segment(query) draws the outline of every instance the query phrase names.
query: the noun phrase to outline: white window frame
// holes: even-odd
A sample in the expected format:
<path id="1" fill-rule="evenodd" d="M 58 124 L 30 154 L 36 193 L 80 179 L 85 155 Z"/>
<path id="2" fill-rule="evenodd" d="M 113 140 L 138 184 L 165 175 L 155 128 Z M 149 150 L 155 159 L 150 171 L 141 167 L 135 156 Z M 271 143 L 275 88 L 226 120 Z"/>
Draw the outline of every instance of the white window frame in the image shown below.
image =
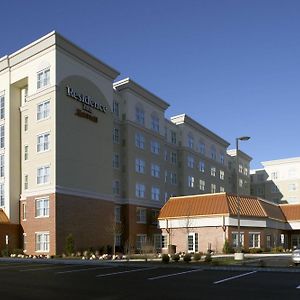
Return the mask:
<path id="1" fill-rule="evenodd" d="M 120 195 L 120 181 L 118 180 L 114 180 L 113 183 L 113 188 L 112 186 L 113 192 L 113 194 L 116 195 Z"/>
<path id="2" fill-rule="evenodd" d="M 42 166 L 37 169 L 37 184 L 40 185 L 45 184 L 49 184 L 50 182 L 50 165 L 44 165 L 46 166 Z"/>
<path id="3" fill-rule="evenodd" d="M 157 164 L 152 163 L 151 166 L 151 176 L 157 178 L 161 177 L 160 176 L 160 166 Z"/>
<path id="4" fill-rule="evenodd" d="M 136 158 L 135 161 L 135 170 L 137 173 L 144 174 L 145 172 L 145 161 L 144 159 Z"/>
<path id="5" fill-rule="evenodd" d="M 142 199 L 146 198 L 145 197 L 145 185 L 141 183 L 136 183 L 135 192 L 136 197 Z"/>
<path id="6" fill-rule="evenodd" d="M 46 100 L 37 104 L 37 112 L 36 116 L 38 122 L 39 121 L 47 119 L 50 117 L 50 100 Z"/>
<path id="7" fill-rule="evenodd" d="M 145 234 L 137 234 L 136 237 L 136 250 L 139 250 L 139 252 L 142 248 L 144 243 L 145 244 L 147 241 L 147 235 Z"/>
<path id="8" fill-rule="evenodd" d="M 188 252 L 191 253 L 191 252 L 195 253 L 199 251 L 199 237 L 198 233 L 188 233 L 187 240 L 188 238 L 187 244 L 188 242 Z"/>
<path id="9" fill-rule="evenodd" d="M 120 132 L 119 128 L 113 128 L 113 141 L 115 144 L 119 144 L 120 140 Z"/>
<path id="10" fill-rule="evenodd" d="M 160 189 L 157 187 L 152 187 L 151 190 L 151 200 L 154 201 L 160 201 Z"/>
<path id="11" fill-rule="evenodd" d="M 200 161 L 199 164 L 199 171 L 203 173 L 205 172 L 205 162 L 204 161 Z"/>
<path id="12" fill-rule="evenodd" d="M 120 157 L 119 153 L 114 153 L 113 156 L 113 168 L 115 169 L 119 169 L 120 167 Z"/>
<path id="13" fill-rule="evenodd" d="M 145 139 L 144 135 L 138 132 L 139 133 L 135 133 L 135 144 L 137 148 L 141 149 L 145 149 Z"/>
<path id="14" fill-rule="evenodd" d="M 5 118 L 5 96 L 4 94 L 0 94 L 0 120 L 6 119 Z"/>
<path id="15" fill-rule="evenodd" d="M 190 175 L 188 177 L 188 187 L 193 188 L 194 188 L 194 177 Z"/>
<path id="16" fill-rule="evenodd" d="M 189 155 L 187 158 L 187 164 L 189 168 L 194 168 L 195 160 L 193 156 Z"/>
<path id="17" fill-rule="evenodd" d="M 35 251 L 38 252 L 46 252 L 46 253 L 50 251 L 50 235 L 48 231 L 44 231 L 42 232 L 35 232 Z M 38 242 L 38 237 L 40 237 L 40 239 Z"/>
<path id="18" fill-rule="evenodd" d="M 249 232 L 249 249 L 254 248 L 260 248 L 261 236 L 260 232 Z M 257 236 L 257 240 L 256 238 Z"/>
<path id="19" fill-rule="evenodd" d="M 0 177 L 4 177 L 5 175 L 5 156 L 4 154 L 0 154 Z"/>
<path id="20" fill-rule="evenodd" d="M 152 114 L 151 117 L 151 129 L 156 132 L 159 132 L 159 118 L 156 114 Z"/>
<path id="21" fill-rule="evenodd" d="M 231 233 L 232 239 L 232 247 L 236 248 L 238 245 L 238 232 L 233 232 Z M 240 232 L 240 235 L 241 247 L 244 247 L 244 232 Z"/>
<path id="22" fill-rule="evenodd" d="M 141 224 L 146 224 L 147 222 L 147 210 L 146 208 L 138 207 L 136 209 L 136 223 Z"/>
<path id="23" fill-rule="evenodd" d="M 50 209 L 50 201 L 49 197 L 43 197 L 41 198 L 36 198 L 35 201 L 35 218 L 47 218 L 49 217 Z"/>
<path id="24" fill-rule="evenodd" d="M 37 88 L 38 90 L 46 87 L 50 85 L 50 67 L 46 68 L 37 72 Z"/>
<path id="25" fill-rule="evenodd" d="M 220 179 L 223 180 L 225 179 L 225 174 L 224 170 L 220 170 Z"/>
<path id="26" fill-rule="evenodd" d="M 150 143 L 151 151 L 152 153 L 158 155 L 160 152 L 160 143 L 157 141 L 153 141 L 153 139 Z"/>
<path id="27" fill-rule="evenodd" d="M 216 193 L 217 188 L 216 184 L 212 183 L 211 186 L 211 193 Z"/>
<path id="28" fill-rule="evenodd" d="M 29 123 L 28 124 L 29 120 L 29 117 L 28 116 L 24 116 L 24 132 L 27 132 L 28 131 L 28 127 Z"/>
<path id="29" fill-rule="evenodd" d="M 170 172 L 170 181 L 172 185 L 177 185 L 177 173 L 173 172 Z"/>
<path id="30" fill-rule="evenodd" d="M 45 152 L 50 150 L 50 132 L 44 132 L 46 133 L 42 133 L 38 135 L 37 136 L 37 153 L 40 153 Z"/>
<path id="31" fill-rule="evenodd" d="M 143 109 L 140 105 L 137 105 L 135 108 L 135 119 L 137 123 L 141 125 L 145 125 L 145 113 Z"/>
<path id="32" fill-rule="evenodd" d="M 215 177 L 216 175 L 216 167 L 211 167 L 211 176 Z"/>
<path id="33" fill-rule="evenodd" d="M 0 185 L 0 207 L 4 207 L 5 205 L 5 186 L 3 182 L 1 182 Z"/>
<path id="34" fill-rule="evenodd" d="M 0 147 L 2 150 L 5 146 L 5 125 L 3 124 L 1 125 L 0 126 Z"/>
<path id="35" fill-rule="evenodd" d="M 199 188 L 201 191 L 205 191 L 205 180 L 200 179 L 199 182 Z"/>

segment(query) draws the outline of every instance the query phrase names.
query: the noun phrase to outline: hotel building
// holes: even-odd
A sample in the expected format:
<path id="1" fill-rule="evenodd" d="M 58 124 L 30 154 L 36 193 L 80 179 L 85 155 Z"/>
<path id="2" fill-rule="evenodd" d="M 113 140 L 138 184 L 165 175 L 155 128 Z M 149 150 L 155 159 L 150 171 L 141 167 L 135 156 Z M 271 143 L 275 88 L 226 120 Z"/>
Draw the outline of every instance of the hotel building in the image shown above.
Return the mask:
<path id="1" fill-rule="evenodd" d="M 170 196 L 222 192 L 230 190 L 228 163 L 232 156 L 226 154 L 228 142 L 184 114 L 173 117 L 168 121 L 164 116 L 169 104 L 130 79 L 116 80 L 119 72 L 92 56 L 57 33 L 52 32 L 14 53 L 0 59 L 0 215 L 0 240 L 3 246 L 5 238 L 9 248 L 24 247 L 27 254 L 60 254 L 64 251 L 66 236 L 73 234 L 76 249 L 82 250 L 110 245 L 139 251 L 143 243 L 151 239 L 157 249 L 161 247 L 161 235 L 156 223 L 159 210 Z M 3 228 L 9 223 L 14 227 L 19 226 L 22 238 L 19 246 L 14 235 Z"/>

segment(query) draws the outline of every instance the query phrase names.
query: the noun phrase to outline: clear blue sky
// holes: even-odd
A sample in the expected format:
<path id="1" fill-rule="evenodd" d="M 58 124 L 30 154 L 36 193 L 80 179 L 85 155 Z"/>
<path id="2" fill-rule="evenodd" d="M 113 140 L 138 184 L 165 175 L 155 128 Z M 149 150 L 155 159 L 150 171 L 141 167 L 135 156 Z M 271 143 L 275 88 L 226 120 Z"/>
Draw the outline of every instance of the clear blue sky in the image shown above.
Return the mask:
<path id="1" fill-rule="evenodd" d="M 235 136 L 250 135 L 252 140 L 241 143 L 241 149 L 253 157 L 252 168 L 259 168 L 261 161 L 300 156 L 300 139 L 298 135 L 300 131 L 300 1 L 284 0 L 151 0 L 113 0 L 87 0 L 83 1 L 69 0 L 38 1 L 34 0 L 1 0 L 0 57 L 11 53 L 49 32 L 55 30 L 121 72 L 120 78 L 129 77 L 171 104 L 166 114 L 167 118 L 184 112 L 234 145 Z"/>

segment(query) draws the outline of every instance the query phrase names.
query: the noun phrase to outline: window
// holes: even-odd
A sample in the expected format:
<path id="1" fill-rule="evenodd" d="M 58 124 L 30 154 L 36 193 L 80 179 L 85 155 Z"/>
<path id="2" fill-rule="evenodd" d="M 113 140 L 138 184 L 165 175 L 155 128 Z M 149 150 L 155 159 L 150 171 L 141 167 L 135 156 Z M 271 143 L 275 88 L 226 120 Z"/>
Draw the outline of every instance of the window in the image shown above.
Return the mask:
<path id="1" fill-rule="evenodd" d="M 170 173 L 170 178 L 171 184 L 176 185 L 177 183 L 177 174 L 173 172 Z"/>
<path id="2" fill-rule="evenodd" d="M 266 235 L 266 248 L 269 249 L 271 248 L 271 235 Z"/>
<path id="3" fill-rule="evenodd" d="M 211 167 L 211 176 L 216 176 L 216 168 L 215 167 Z"/>
<path id="4" fill-rule="evenodd" d="M 187 163 L 188 167 L 193 168 L 194 168 L 194 162 L 195 164 L 194 157 L 192 156 L 188 156 L 187 159 Z"/>
<path id="5" fill-rule="evenodd" d="M 271 173 L 271 179 L 274 180 L 275 180 L 279 178 L 278 172 L 275 171 Z"/>
<path id="6" fill-rule="evenodd" d="M 118 128 L 114 128 L 113 131 L 113 142 L 116 144 L 120 143 L 119 142 L 119 137 L 120 139 L 119 133 L 119 129 Z"/>
<path id="7" fill-rule="evenodd" d="M 211 184 L 211 193 L 216 193 L 216 184 Z"/>
<path id="8" fill-rule="evenodd" d="M 204 155 L 205 155 L 205 143 L 203 141 L 199 141 L 199 152 Z"/>
<path id="9" fill-rule="evenodd" d="M 188 187 L 189 187 L 193 188 L 194 186 L 194 177 L 192 176 L 188 176 Z"/>
<path id="10" fill-rule="evenodd" d="M 40 120 L 48 118 L 50 114 L 50 101 L 48 100 L 46 101 L 45 101 L 37 105 L 37 120 Z"/>
<path id="11" fill-rule="evenodd" d="M 50 179 L 50 167 L 48 166 L 44 166 L 37 169 L 37 184 L 44 184 L 49 183 Z"/>
<path id="12" fill-rule="evenodd" d="M 37 136 L 37 152 L 43 152 L 49 150 L 49 141 L 50 133 L 44 133 Z"/>
<path id="13" fill-rule="evenodd" d="M 258 188 L 257 186 L 257 195 L 263 195 L 264 193 L 264 188 L 259 186 Z"/>
<path id="14" fill-rule="evenodd" d="M 199 171 L 203 173 L 205 172 L 205 162 L 204 161 L 200 161 L 199 164 Z"/>
<path id="15" fill-rule="evenodd" d="M 0 148 L 4 148 L 5 144 L 5 132 L 4 125 L 1 125 L 0 128 Z"/>
<path id="16" fill-rule="evenodd" d="M 220 192 L 225 192 L 225 188 L 222 186 L 220 186 Z"/>
<path id="17" fill-rule="evenodd" d="M 113 156 L 113 168 L 115 169 L 119 169 L 120 165 L 120 157 L 118 153 L 114 153 Z"/>
<path id="18" fill-rule="evenodd" d="M 271 191 L 273 193 L 278 193 L 279 191 L 278 187 L 274 184 L 273 186 L 272 184 Z"/>
<path id="19" fill-rule="evenodd" d="M 27 190 L 28 188 L 28 175 L 24 175 L 24 190 Z"/>
<path id="20" fill-rule="evenodd" d="M 136 197 L 141 198 L 145 198 L 145 185 L 140 183 L 136 183 L 136 191 L 135 193 Z"/>
<path id="21" fill-rule="evenodd" d="M 260 233 L 249 233 L 249 248 L 260 248 Z"/>
<path id="22" fill-rule="evenodd" d="M 119 195 L 120 193 L 120 184 L 119 180 L 114 180 L 113 183 L 113 194 L 115 195 Z"/>
<path id="23" fill-rule="evenodd" d="M 27 234 L 25 233 L 23 233 L 23 252 L 25 252 L 26 254 L 27 248 Z"/>
<path id="24" fill-rule="evenodd" d="M 240 178 L 239 181 L 239 187 L 242 188 L 243 186 L 243 179 Z"/>
<path id="25" fill-rule="evenodd" d="M 220 163 L 224 165 L 225 163 L 225 157 L 223 152 L 221 152 L 220 155 Z"/>
<path id="26" fill-rule="evenodd" d="M 4 177 L 4 172 L 5 174 L 4 169 L 5 165 L 4 162 L 5 157 L 4 159 L 4 154 L 1 154 L 0 157 L 0 177 Z"/>
<path id="27" fill-rule="evenodd" d="M 164 182 L 167 183 L 168 179 L 168 172 L 169 171 L 165 170 Z"/>
<path id="28" fill-rule="evenodd" d="M 21 208 L 22 206 L 22 219 L 23 221 L 26 220 L 26 203 L 23 202 Z"/>
<path id="29" fill-rule="evenodd" d="M 121 245 L 121 239 L 122 235 L 119 233 L 117 234 L 115 234 L 115 247 L 120 247 Z"/>
<path id="30" fill-rule="evenodd" d="M 171 142 L 172 144 L 176 144 L 177 143 L 177 139 L 176 132 L 175 131 L 171 131 Z"/>
<path id="31" fill-rule="evenodd" d="M 25 161 L 28 160 L 29 154 L 29 147 L 30 146 L 26 145 L 24 147 L 24 159 Z"/>
<path id="32" fill-rule="evenodd" d="M 5 118 L 5 100 L 4 95 L 0 95 L 0 118 L 1 120 Z"/>
<path id="33" fill-rule="evenodd" d="M 117 223 L 121 223 L 121 206 L 115 206 L 114 213 L 115 211 L 115 222 Z"/>
<path id="34" fill-rule="evenodd" d="M 243 165 L 241 164 L 239 164 L 239 173 L 243 173 Z"/>
<path id="35" fill-rule="evenodd" d="M 151 175 L 154 177 L 159 178 L 160 176 L 160 166 L 156 164 L 151 164 Z"/>
<path id="36" fill-rule="evenodd" d="M 155 250 L 159 251 L 161 249 L 162 245 L 162 238 L 161 234 L 154 234 L 153 237 L 154 246 Z"/>
<path id="37" fill-rule="evenodd" d="M 5 198 L 4 183 L 0 183 L 0 207 L 4 207 L 5 203 L 4 202 Z"/>
<path id="38" fill-rule="evenodd" d="M 152 210 L 151 211 L 151 224 L 153 225 L 157 225 L 158 221 L 157 219 L 160 211 L 155 209 L 154 209 Z"/>
<path id="39" fill-rule="evenodd" d="M 211 152 L 211 159 L 216 160 L 217 156 L 217 154 L 215 153 L 217 153 L 216 150 L 215 146 L 213 145 L 212 145 L 210 150 Z"/>
<path id="40" fill-rule="evenodd" d="M 135 161 L 135 168 L 136 172 L 141 173 L 145 173 L 145 161 L 142 159 L 137 158 Z"/>
<path id="41" fill-rule="evenodd" d="M 198 233 L 189 233 L 188 236 L 188 252 L 198 252 Z"/>
<path id="42" fill-rule="evenodd" d="M 220 170 L 220 179 L 223 180 L 224 180 L 225 174 L 226 173 L 222 170 Z"/>
<path id="43" fill-rule="evenodd" d="M 139 105 L 137 105 L 135 109 L 136 122 L 142 125 L 144 125 L 145 121 L 145 117 L 143 108 Z"/>
<path id="44" fill-rule="evenodd" d="M 199 189 L 203 191 L 205 190 L 205 181 L 200 179 L 199 182 Z"/>
<path id="45" fill-rule="evenodd" d="M 177 162 L 177 153 L 175 152 L 171 152 L 171 163 L 176 164 Z"/>
<path id="46" fill-rule="evenodd" d="M 151 192 L 151 200 L 156 201 L 160 201 L 160 189 L 157 187 L 152 187 Z"/>
<path id="47" fill-rule="evenodd" d="M 135 144 L 137 148 L 144 149 L 145 147 L 145 137 L 140 133 L 136 133 L 135 136 Z"/>
<path id="48" fill-rule="evenodd" d="M 147 210 L 144 208 L 139 208 L 139 206 L 136 210 L 136 219 L 137 223 L 142 223 L 146 224 L 147 220 Z"/>
<path id="49" fill-rule="evenodd" d="M 288 190 L 292 192 L 292 191 L 296 191 L 297 189 L 297 184 L 295 183 L 291 183 L 289 184 L 288 185 Z"/>
<path id="50" fill-rule="evenodd" d="M 159 154 L 160 150 L 160 146 L 159 142 L 155 141 L 151 141 L 151 152 L 155 154 Z"/>
<path id="51" fill-rule="evenodd" d="M 50 84 L 50 69 L 48 68 L 46 69 L 41 71 L 37 73 L 37 89 L 39 89 L 43 87 L 45 87 Z"/>
<path id="52" fill-rule="evenodd" d="M 163 248 L 167 248 L 167 235 L 162 235 L 161 238 L 162 238 L 162 242 L 161 247 Z"/>
<path id="53" fill-rule="evenodd" d="M 164 194 L 164 202 L 166 203 L 168 200 L 168 194 L 166 191 Z"/>
<path id="54" fill-rule="evenodd" d="M 187 146 L 191 149 L 195 148 L 194 147 L 194 139 L 191 133 L 188 135 L 188 142 Z"/>
<path id="55" fill-rule="evenodd" d="M 156 132 L 159 132 L 159 119 L 158 117 L 154 112 L 151 116 L 151 129 Z"/>
<path id="56" fill-rule="evenodd" d="M 248 168 L 245 167 L 244 170 L 244 175 L 247 176 L 248 176 Z"/>
<path id="57" fill-rule="evenodd" d="M 49 217 L 49 198 L 40 198 L 35 200 L 35 217 Z"/>
<path id="58" fill-rule="evenodd" d="M 232 232 L 232 247 L 236 248 L 238 245 L 238 233 L 236 232 Z M 244 244 L 244 233 L 242 232 L 240 232 L 240 244 L 243 248 Z"/>
<path id="59" fill-rule="evenodd" d="M 136 248 L 137 250 L 141 250 L 144 244 L 146 244 L 147 239 L 147 235 L 143 234 L 138 234 L 136 238 Z"/>
<path id="60" fill-rule="evenodd" d="M 25 132 L 28 131 L 28 116 L 25 116 L 24 119 L 24 130 Z"/>
<path id="61" fill-rule="evenodd" d="M 113 114 L 117 117 L 119 117 L 119 103 L 118 102 L 114 100 L 113 103 Z"/>
<path id="62" fill-rule="evenodd" d="M 50 241 L 49 234 L 48 232 L 40 232 L 35 234 L 36 250 L 38 252 L 49 252 L 50 245 Z"/>

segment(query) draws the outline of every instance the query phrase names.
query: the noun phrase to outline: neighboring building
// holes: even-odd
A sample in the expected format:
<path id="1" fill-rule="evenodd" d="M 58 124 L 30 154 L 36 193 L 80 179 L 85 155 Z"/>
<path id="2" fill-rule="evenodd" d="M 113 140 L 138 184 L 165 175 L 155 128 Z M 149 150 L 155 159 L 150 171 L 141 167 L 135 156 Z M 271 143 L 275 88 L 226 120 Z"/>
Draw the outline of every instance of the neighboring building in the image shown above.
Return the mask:
<path id="1" fill-rule="evenodd" d="M 168 251 L 170 245 L 176 245 L 176 252 L 204 252 L 211 250 L 218 253 L 222 252 L 223 247 L 226 239 L 233 248 L 237 247 L 237 243 L 238 231 L 237 226 L 238 222 L 237 217 L 237 199 L 236 195 L 225 193 L 214 194 L 174 197 L 167 202 L 162 209 L 158 218 L 163 237 L 163 250 Z M 271 248 L 281 246 L 284 248 L 300 247 L 300 205 L 277 205 L 257 197 L 245 196 L 240 196 L 240 230 L 242 246 L 245 250 L 249 250 L 253 248 L 260 248 L 264 250 L 271 250 Z"/>
<path id="2" fill-rule="evenodd" d="M 231 149 L 233 150 L 227 150 L 227 153 L 229 157 L 228 159 L 229 179 L 229 183 L 227 191 L 233 193 L 237 193 L 237 172 L 239 179 L 238 177 L 239 186 L 238 193 L 242 195 L 250 195 L 250 163 L 252 159 L 252 157 L 251 157 L 244 152 L 240 150 L 238 150 L 238 169 L 237 171 L 236 162 L 237 161 L 236 154 L 236 149 Z"/>
<path id="3" fill-rule="evenodd" d="M 276 203 L 300 203 L 300 157 L 296 157 L 294 158 L 282 159 L 270 161 L 262 162 L 264 169 L 252 170 L 251 173 L 251 194 L 259 196 L 269 200 Z"/>
<path id="4" fill-rule="evenodd" d="M 161 235 L 157 225 L 157 217 L 160 209 L 171 195 L 178 195 L 221 192 L 227 190 L 229 177 L 226 151 L 229 143 L 186 115 L 179 115 L 167 120 L 164 115 L 169 104 L 128 78 L 115 82 L 119 72 L 84 51 L 57 33 L 53 32 L 14 53 L 0 59 L 0 206 L 11 224 L 21 224 L 23 246 L 28 254 L 59 254 L 64 251 L 66 238 L 72 232 L 75 242 L 75 247 L 80 250 L 115 244 L 120 251 L 124 248 L 139 251 L 144 242 L 151 239 L 157 249 L 161 248 Z"/>

